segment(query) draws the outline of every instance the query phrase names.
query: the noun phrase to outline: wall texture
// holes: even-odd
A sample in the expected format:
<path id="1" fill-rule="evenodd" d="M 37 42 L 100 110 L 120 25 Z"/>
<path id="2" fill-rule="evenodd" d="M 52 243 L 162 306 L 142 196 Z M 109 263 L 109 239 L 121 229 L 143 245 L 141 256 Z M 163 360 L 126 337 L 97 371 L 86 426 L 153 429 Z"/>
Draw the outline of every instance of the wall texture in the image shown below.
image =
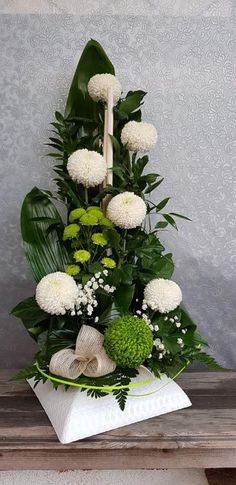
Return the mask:
<path id="1" fill-rule="evenodd" d="M 183 288 L 185 304 L 210 344 L 212 353 L 224 366 L 235 366 L 235 316 L 236 312 L 235 289 L 236 276 L 235 169 L 235 154 L 234 81 L 235 26 L 231 1 L 131 1 L 111 2 L 103 1 L 69 2 L 52 0 L 7 2 L 3 0 L 0 4 L 0 33 L 1 50 L 0 69 L 1 125 L 0 129 L 1 189 L 1 325 L 0 329 L 2 346 L 0 357 L 2 366 L 15 367 L 26 364 L 33 354 L 34 346 L 19 322 L 7 316 L 9 309 L 22 299 L 33 294 L 34 286 L 22 252 L 19 231 L 19 210 L 25 193 L 35 185 L 45 189 L 51 186 L 51 161 L 45 157 L 46 151 L 44 144 L 48 136 L 48 128 L 55 109 L 63 109 L 66 94 L 75 68 L 85 42 L 92 37 L 101 42 L 116 67 L 116 72 L 125 90 L 141 88 L 148 91 L 143 118 L 158 126 L 159 142 L 151 154 L 152 168 L 165 176 L 165 183 L 156 192 L 156 201 L 171 195 L 171 209 L 185 214 L 193 219 L 193 223 L 179 223 L 179 234 L 172 231 L 164 232 L 162 238 L 168 249 L 174 252 L 176 267 L 175 279 Z"/>

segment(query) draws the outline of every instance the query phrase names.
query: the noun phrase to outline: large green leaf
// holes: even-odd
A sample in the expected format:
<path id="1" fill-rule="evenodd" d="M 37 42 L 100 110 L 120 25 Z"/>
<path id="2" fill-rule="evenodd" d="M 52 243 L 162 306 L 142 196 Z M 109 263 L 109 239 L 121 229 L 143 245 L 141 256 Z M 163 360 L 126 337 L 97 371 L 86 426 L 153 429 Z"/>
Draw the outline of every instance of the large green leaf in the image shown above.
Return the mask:
<path id="1" fill-rule="evenodd" d="M 87 90 L 87 85 L 90 78 L 94 75 L 100 73 L 106 73 L 115 74 L 114 68 L 102 47 L 97 41 L 91 39 L 86 45 L 83 51 L 74 75 L 67 100 L 65 112 L 65 116 L 69 118 L 77 116 L 90 119 L 96 118 L 97 108 L 97 104 L 89 96 Z"/>
<path id="2" fill-rule="evenodd" d="M 60 215 L 50 199 L 49 195 L 35 187 L 31 192 L 27 194 L 24 200 L 21 211 L 21 230 L 25 253 L 36 282 L 39 282 L 41 278 L 49 273 L 57 271 L 63 271 L 67 260 L 67 254 L 63 245 L 58 239 L 56 227 L 54 228 L 47 234 L 49 223 L 38 222 L 31 219 L 38 217 L 43 217 L 57 219 L 62 222 Z"/>
<path id="3" fill-rule="evenodd" d="M 22 319 L 25 323 L 25 324 L 28 329 L 28 326 L 32 327 L 45 320 L 50 316 L 40 308 L 37 303 L 35 299 L 35 297 L 29 297 L 21 302 L 17 305 L 11 310 L 11 314 L 18 318 Z"/>
<path id="4" fill-rule="evenodd" d="M 114 294 L 114 298 L 116 307 L 121 314 L 125 314 L 129 312 L 130 306 L 134 295 L 135 287 L 134 285 L 120 285 L 117 289 Z"/>
<path id="5" fill-rule="evenodd" d="M 128 114 L 139 108 L 143 98 L 146 94 L 144 91 L 139 90 L 134 92 L 130 91 L 127 95 L 126 97 L 119 105 L 119 110 L 123 112 Z"/>

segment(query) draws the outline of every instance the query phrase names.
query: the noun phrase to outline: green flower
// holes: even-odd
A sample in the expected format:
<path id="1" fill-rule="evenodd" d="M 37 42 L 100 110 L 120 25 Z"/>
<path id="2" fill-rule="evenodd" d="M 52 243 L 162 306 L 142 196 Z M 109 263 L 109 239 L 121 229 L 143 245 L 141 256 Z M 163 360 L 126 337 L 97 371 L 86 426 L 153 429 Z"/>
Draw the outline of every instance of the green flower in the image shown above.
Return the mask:
<path id="1" fill-rule="evenodd" d="M 73 256 L 76 262 L 84 263 L 90 260 L 91 256 L 90 252 L 85 250 L 78 250 L 76 251 L 75 251 Z"/>
<path id="2" fill-rule="evenodd" d="M 92 207 L 88 207 L 87 211 L 88 213 L 93 215 L 99 220 L 103 219 L 104 217 L 104 215 L 102 211 L 99 207 L 91 206 Z"/>
<path id="3" fill-rule="evenodd" d="M 94 233 L 92 236 L 92 240 L 95 245 L 98 245 L 103 247 L 103 246 L 107 245 L 108 242 L 106 237 L 101 233 Z"/>
<path id="4" fill-rule="evenodd" d="M 69 215 L 69 222 L 74 222 L 76 220 L 80 219 L 81 216 L 86 213 L 85 209 L 81 208 L 77 208 L 77 209 L 72 210 Z"/>
<path id="5" fill-rule="evenodd" d="M 79 274 L 80 270 L 81 270 L 79 266 L 74 264 L 70 264 L 72 265 L 67 265 L 65 269 L 65 273 L 66 273 L 71 276 L 75 276 Z"/>
<path id="6" fill-rule="evenodd" d="M 113 227 L 113 223 L 107 218 L 105 217 L 99 221 L 99 224 L 103 226 Z"/>
<path id="7" fill-rule="evenodd" d="M 102 264 L 106 267 L 110 269 L 112 269 L 116 267 L 116 263 L 113 259 L 108 257 L 104 257 L 101 261 Z"/>
<path id="8" fill-rule="evenodd" d="M 92 214 L 88 213 L 86 213 L 82 215 L 80 219 L 80 223 L 83 225 L 92 226 L 97 225 L 98 221 L 98 218 Z"/>
<path id="9" fill-rule="evenodd" d="M 65 241 L 71 239 L 76 238 L 79 232 L 80 228 L 78 224 L 68 224 L 64 229 L 63 236 L 63 240 Z"/>
<path id="10" fill-rule="evenodd" d="M 115 361 L 118 366 L 135 368 L 141 365 L 152 352 L 153 344 L 153 336 L 151 331 L 145 322 L 145 321 L 137 317 L 127 315 L 113 321 L 106 330 L 104 336 L 104 347 L 106 352 L 111 359 Z"/>

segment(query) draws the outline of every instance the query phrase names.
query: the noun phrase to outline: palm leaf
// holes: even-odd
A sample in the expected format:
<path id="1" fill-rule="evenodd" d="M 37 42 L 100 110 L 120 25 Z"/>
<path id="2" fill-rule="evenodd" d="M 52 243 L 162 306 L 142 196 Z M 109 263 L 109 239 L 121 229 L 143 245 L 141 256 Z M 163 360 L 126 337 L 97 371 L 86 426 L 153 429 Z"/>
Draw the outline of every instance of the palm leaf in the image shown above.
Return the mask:
<path id="1" fill-rule="evenodd" d="M 49 273 L 57 271 L 63 271 L 68 258 L 66 251 L 63 245 L 58 239 L 56 227 L 47 235 L 47 230 L 49 223 L 38 222 L 32 219 L 39 217 L 44 217 L 58 220 L 62 223 L 60 215 L 50 199 L 49 195 L 35 187 L 31 192 L 27 194 L 24 200 L 21 211 L 21 230 L 24 248 L 26 256 L 36 282 L 39 282 L 41 278 Z"/>

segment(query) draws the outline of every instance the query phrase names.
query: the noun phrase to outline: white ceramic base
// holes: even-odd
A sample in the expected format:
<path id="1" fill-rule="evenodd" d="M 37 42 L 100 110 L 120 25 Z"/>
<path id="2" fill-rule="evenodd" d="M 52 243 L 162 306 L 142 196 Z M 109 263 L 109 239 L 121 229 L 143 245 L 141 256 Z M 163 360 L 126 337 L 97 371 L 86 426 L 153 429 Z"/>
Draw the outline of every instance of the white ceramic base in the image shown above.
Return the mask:
<path id="1" fill-rule="evenodd" d="M 114 429 L 173 411 L 191 406 L 191 402 L 183 390 L 173 381 L 165 376 L 160 379 L 156 379 L 151 383 L 131 390 L 130 393 L 134 396 L 129 396 L 127 400 L 125 410 L 121 411 L 113 395 L 109 395 L 98 399 L 88 397 L 86 393 L 74 388 L 70 388 L 65 392 L 63 386 L 59 386 L 57 391 L 54 390 L 52 383 L 48 381 L 44 384 L 41 382 L 37 385 L 34 391 L 50 420 L 61 443 L 69 443 L 75 441 L 110 430 Z M 150 372 L 144 368 L 140 368 L 140 373 L 138 377 L 131 381 L 146 380 L 150 379 Z M 139 394 L 150 393 L 157 391 L 147 396 L 139 398 Z M 34 380 L 31 379 L 27 381 L 33 389 Z"/>

